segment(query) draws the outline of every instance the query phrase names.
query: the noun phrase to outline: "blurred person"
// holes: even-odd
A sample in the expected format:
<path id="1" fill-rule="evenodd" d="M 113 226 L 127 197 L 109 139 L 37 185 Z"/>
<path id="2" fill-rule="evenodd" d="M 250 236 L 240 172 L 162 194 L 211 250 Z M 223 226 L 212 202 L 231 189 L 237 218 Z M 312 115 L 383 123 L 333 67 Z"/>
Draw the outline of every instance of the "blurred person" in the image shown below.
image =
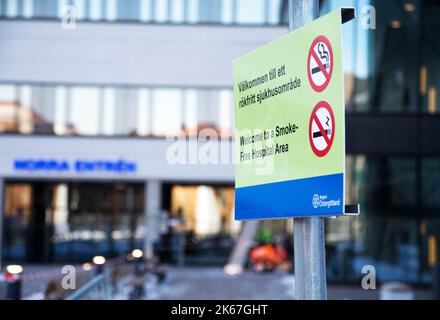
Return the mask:
<path id="1" fill-rule="evenodd" d="M 63 290 L 58 280 L 53 280 L 49 282 L 48 282 L 45 289 L 44 294 L 44 299 L 47 300 L 63 300 L 64 297 Z"/>
<path id="2" fill-rule="evenodd" d="M 287 251 L 283 247 L 276 239 L 275 235 L 271 229 L 266 227 L 261 227 L 257 237 L 258 245 L 251 250 L 249 255 L 252 268 L 258 272 L 273 271 L 279 266 L 286 261 L 287 257 Z"/>

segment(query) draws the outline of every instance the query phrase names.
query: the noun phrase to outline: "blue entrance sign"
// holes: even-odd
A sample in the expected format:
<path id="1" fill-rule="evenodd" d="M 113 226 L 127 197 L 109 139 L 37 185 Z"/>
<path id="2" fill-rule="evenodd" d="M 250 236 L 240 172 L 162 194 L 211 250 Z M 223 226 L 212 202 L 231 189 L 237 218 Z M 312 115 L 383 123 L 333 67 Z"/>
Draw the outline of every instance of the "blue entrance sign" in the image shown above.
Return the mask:
<path id="1" fill-rule="evenodd" d="M 97 172 L 116 173 L 135 173 L 137 170 L 137 164 L 134 162 L 121 159 L 115 160 L 82 160 L 80 159 L 69 162 L 68 160 L 50 159 L 34 159 L 31 158 L 27 159 L 15 159 L 13 162 L 13 167 L 15 171 L 38 172 L 64 172 L 87 173 Z"/>

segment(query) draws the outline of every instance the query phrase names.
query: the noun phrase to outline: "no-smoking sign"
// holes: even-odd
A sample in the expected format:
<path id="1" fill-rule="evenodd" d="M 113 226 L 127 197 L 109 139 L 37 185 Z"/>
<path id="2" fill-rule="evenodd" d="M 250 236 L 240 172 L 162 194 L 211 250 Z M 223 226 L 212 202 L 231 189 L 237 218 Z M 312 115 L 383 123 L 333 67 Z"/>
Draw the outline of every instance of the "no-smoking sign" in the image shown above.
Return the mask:
<path id="1" fill-rule="evenodd" d="M 335 120 L 333 111 L 330 105 L 324 101 L 320 101 L 314 108 L 311 114 L 309 125 L 309 138 L 311 147 L 316 156 L 320 157 L 324 157 L 330 150 L 334 140 L 335 132 Z"/>
<path id="2" fill-rule="evenodd" d="M 237 131 L 237 149 L 235 155 L 235 216 L 237 220 L 256 220 L 296 217 L 317 217 L 345 215 L 345 113 L 343 60 L 342 40 L 343 36 L 341 24 L 354 17 L 356 13 L 351 9 L 338 9 L 233 61 L 233 79 L 235 127 Z M 262 175 L 258 159 L 269 161 L 275 169 Z M 264 142 L 265 138 L 275 138 L 274 143 L 257 144 L 253 142 Z M 269 128 L 263 134 L 260 128 Z"/>
<path id="3" fill-rule="evenodd" d="M 309 81 L 313 89 L 317 92 L 322 92 L 328 85 L 331 79 L 333 70 L 334 60 L 332 47 L 329 40 L 324 36 L 320 35 L 313 42 L 309 50 L 307 61 L 307 70 Z"/>

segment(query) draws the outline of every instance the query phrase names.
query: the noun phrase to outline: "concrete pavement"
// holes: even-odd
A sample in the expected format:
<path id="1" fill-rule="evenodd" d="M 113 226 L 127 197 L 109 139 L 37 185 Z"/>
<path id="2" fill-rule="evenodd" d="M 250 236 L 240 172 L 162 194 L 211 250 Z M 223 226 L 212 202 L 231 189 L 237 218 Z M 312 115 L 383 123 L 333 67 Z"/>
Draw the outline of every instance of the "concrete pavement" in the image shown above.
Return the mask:
<path id="1" fill-rule="evenodd" d="M 167 279 L 163 285 L 157 285 L 154 281 L 150 281 L 146 286 L 147 295 L 145 299 L 171 299 L 184 300 L 188 299 L 217 300 L 225 299 L 240 300 L 290 300 L 294 299 L 294 276 L 284 271 L 277 271 L 273 273 L 263 273 L 245 272 L 238 276 L 230 276 L 224 273 L 221 268 L 178 268 L 170 267 L 168 270 L 168 275 Z M 355 300 L 375 300 L 379 299 L 379 290 L 363 290 L 359 282 L 359 286 L 353 285 L 328 285 L 328 300 L 334 300 L 352 299 Z M 427 289 L 415 289 L 415 299 L 431 299 L 431 292 Z"/>
<path id="2" fill-rule="evenodd" d="M 180 268 L 171 266 L 166 268 L 167 272 L 166 280 L 162 284 L 158 284 L 155 276 L 150 275 L 144 286 L 146 294 L 144 298 L 154 300 L 161 299 L 168 300 L 172 299 L 181 300 L 219 300 L 223 299 L 240 300 L 294 300 L 294 284 L 295 280 L 293 275 L 281 270 L 271 273 L 258 273 L 247 271 L 237 276 L 232 276 L 225 274 L 222 268 L 206 267 L 192 267 Z M 47 283 L 52 280 L 60 279 L 62 268 L 54 266 L 25 266 L 25 275 L 28 279 L 22 283 L 23 298 L 42 299 Z M 349 299 L 364 300 L 374 300 L 379 299 L 379 290 L 363 290 L 360 285 L 328 285 L 328 299 L 333 300 Z M 132 288 L 129 284 L 133 276 L 130 270 L 118 283 L 118 289 L 114 299 L 128 299 Z M 415 289 L 415 299 L 431 299 L 431 291 L 427 289 Z M 5 299 L 5 282 L 0 282 L 0 299 Z M 94 273 L 88 273 L 86 277 L 91 277 Z M 31 274 L 36 276 L 30 279 Z M 46 272 L 46 277 L 42 271 Z M 42 274 L 39 279 L 38 274 Z"/>

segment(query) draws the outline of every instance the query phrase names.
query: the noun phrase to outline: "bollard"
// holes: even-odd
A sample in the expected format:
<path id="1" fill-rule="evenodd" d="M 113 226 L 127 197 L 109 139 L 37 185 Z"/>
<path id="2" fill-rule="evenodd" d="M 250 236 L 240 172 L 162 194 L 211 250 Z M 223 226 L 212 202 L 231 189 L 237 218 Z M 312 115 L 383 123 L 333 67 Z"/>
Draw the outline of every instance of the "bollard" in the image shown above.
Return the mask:
<path id="1" fill-rule="evenodd" d="M 101 256 L 95 256 L 93 259 L 93 263 L 95 264 L 96 270 L 95 268 L 96 275 L 102 274 L 104 270 L 104 266 L 106 262 L 106 261 L 105 257 Z"/>
<path id="2" fill-rule="evenodd" d="M 158 265 L 155 272 L 157 277 L 157 281 L 159 285 L 163 283 L 165 281 L 166 277 L 166 273 L 165 269 L 162 265 Z"/>
<path id="3" fill-rule="evenodd" d="M 135 300 L 140 300 L 145 293 L 144 286 L 144 280 L 143 276 L 144 272 L 144 268 L 143 251 L 139 249 L 134 249 L 131 254 L 134 259 L 134 276 L 135 278 L 133 282 L 133 290 L 131 294 L 131 298 Z"/>
<path id="4" fill-rule="evenodd" d="M 142 276 L 144 272 L 143 259 L 143 251 L 139 249 L 134 249 L 131 254 L 135 260 L 134 261 L 134 272 L 135 276 Z"/>
<path id="5" fill-rule="evenodd" d="M 6 299 L 11 300 L 21 300 L 21 279 L 20 275 L 23 271 L 23 267 L 19 265 L 10 265 L 6 267 L 6 271 L 4 277 L 6 281 Z"/>

